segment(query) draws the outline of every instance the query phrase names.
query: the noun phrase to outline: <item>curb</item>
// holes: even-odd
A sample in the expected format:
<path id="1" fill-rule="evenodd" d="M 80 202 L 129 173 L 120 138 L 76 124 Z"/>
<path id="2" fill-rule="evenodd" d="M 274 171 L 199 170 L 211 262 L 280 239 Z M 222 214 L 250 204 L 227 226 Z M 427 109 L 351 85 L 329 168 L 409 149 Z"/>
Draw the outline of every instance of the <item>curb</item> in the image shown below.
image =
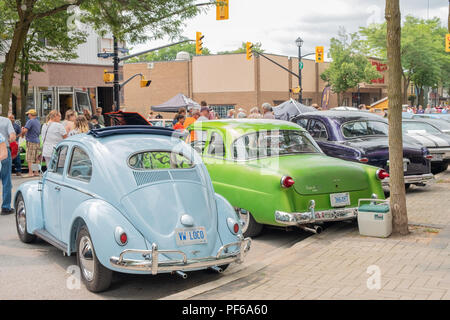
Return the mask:
<path id="1" fill-rule="evenodd" d="M 242 266 L 232 274 L 228 275 L 224 275 L 220 279 L 189 289 L 164 297 L 158 300 L 183 300 L 190 299 L 196 296 L 218 288 L 234 281 L 244 278 L 265 268 L 276 261 L 280 260 L 280 258 L 288 256 L 291 251 L 294 251 L 307 246 L 317 241 L 322 239 L 321 235 L 313 235 L 305 239 L 295 243 L 289 247 L 275 250 L 271 252 L 269 257 L 260 262 L 256 262 L 246 266 Z M 339 230 L 342 225 L 335 225 L 326 229 L 327 233 Z"/>

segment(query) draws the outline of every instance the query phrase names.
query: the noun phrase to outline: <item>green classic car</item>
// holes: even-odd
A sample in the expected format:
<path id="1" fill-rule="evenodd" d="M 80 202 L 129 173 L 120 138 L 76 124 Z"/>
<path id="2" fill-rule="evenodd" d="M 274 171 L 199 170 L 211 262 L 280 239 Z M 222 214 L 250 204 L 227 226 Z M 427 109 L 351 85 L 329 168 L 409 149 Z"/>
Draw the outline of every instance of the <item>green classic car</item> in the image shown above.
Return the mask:
<path id="1" fill-rule="evenodd" d="M 383 169 L 326 156 L 308 133 L 297 124 L 275 120 L 249 119 L 231 119 L 200 122 L 196 122 L 187 129 L 191 132 L 189 139 L 192 146 L 201 154 L 212 180 L 215 191 L 223 196 L 233 205 L 240 216 L 245 236 L 256 236 L 262 231 L 263 225 L 282 226 L 296 226 L 306 230 L 318 233 L 322 230 L 320 226 L 323 222 L 344 220 L 357 218 L 358 199 L 376 198 L 384 199 L 381 180 L 389 176 Z"/>

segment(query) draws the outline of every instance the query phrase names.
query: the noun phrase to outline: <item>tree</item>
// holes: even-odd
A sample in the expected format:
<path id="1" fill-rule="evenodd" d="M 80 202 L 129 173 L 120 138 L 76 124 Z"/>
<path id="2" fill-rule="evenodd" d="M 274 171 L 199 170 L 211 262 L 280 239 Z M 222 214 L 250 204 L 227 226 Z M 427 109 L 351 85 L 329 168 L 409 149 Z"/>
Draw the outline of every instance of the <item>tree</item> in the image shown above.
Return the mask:
<path id="1" fill-rule="evenodd" d="M 439 84 L 444 85 L 448 80 L 448 55 L 445 54 L 444 45 L 446 30 L 442 25 L 439 18 L 435 18 L 427 20 L 416 18 L 408 15 L 405 19 L 401 34 L 401 54 L 403 85 L 403 103 L 407 103 L 408 93 L 408 88 L 412 81 L 418 90 L 418 103 L 424 105 L 424 91 L 425 87 L 435 87 Z M 360 28 L 360 34 L 366 38 L 365 42 L 373 55 L 385 60 L 387 55 L 386 49 L 386 23 L 381 24 L 374 24 L 365 28 Z"/>
<path id="2" fill-rule="evenodd" d="M 333 92 L 337 93 L 338 97 L 338 104 L 342 106 L 342 94 L 349 89 L 354 88 L 360 83 L 364 82 L 368 83 L 372 80 L 380 77 L 380 74 L 368 59 L 365 52 L 365 48 L 357 33 L 347 34 L 344 28 L 340 28 L 339 33 L 339 38 L 332 38 L 330 41 L 330 53 L 332 60 L 329 66 L 321 75 L 321 79 L 325 81 L 330 85 Z"/>
<path id="3" fill-rule="evenodd" d="M 242 53 L 246 53 L 246 42 L 242 42 L 242 45 L 238 49 L 229 51 L 223 51 L 216 53 L 219 54 L 231 54 Z M 263 45 L 259 42 L 255 43 L 252 43 L 253 47 L 253 50 L 264 53 L 264 50 L 261 48 L 262 46 Z"/>
<path id="4" fill-rule="evenodd" d="M 390 205 L 393 216 L 393 232 L 405 235 L 409 233 L 404 180 L 403 161 L 402 119 L 402 97 L 401 93 L 402 83 L 401 42 L 401 18 L 399 0 L 386 0 L 385 16 L 387 24 L 386 45 L 389 81 L 388 88 L 388 103 L 389 111 L 388 115 L 389 129 L 389 142 L 390 196 Z"/>
<path id="5" fill-rule="evenodd" d="M 23 122 L 25 118 L 28 91 L 29 75 L 32 72 L 43 72 L 42 64 L 47 61 L 69 61 L 78 57 L 76 50 L 78 46 L 86 41 L 88 34 L 80 30 L 70 31 L 67 22 L 69 15 L 66 11 L 35 21 L 32 24 L 23 48 L 18 60 L 17 72 L 20 76 L 20 84 L 21 104 L 19 116 Z"/>
<path id="6" fill-rule="evenodd" d="M 70 6 L 79 6 L 82 11 L 77 19 L 91 25 L 101 34 L 112 32 L 118 40 L 134 43 L 151 39 L 161 38 L 166 35 L 173 37 L 178 36 L 185 20 L 193 17 L 199 13 L 202 7 L 212 5 L 216 2 L 197 3 L 193 0 L 167 0 L 163 1 L 157 0 L 113 0 L 107 1 L 99 0 L 0 0 L 0 12 L 5 11 L 12 12 L 6 18 L 2 16 L 2 23 L 8 22 L 14 25 L 9 48 L 6 54 L 0 87 L 0 104 L 8 106 L 15 69 L 26 40 L 28 33 L 33 22 L 52 16 L 67 10 Z M 4 107 L 1 115 L 6 115 L 8 111 Z"/>
<path id="7" fill-rule="evenodd" d="M 178 52 L 182 51 L 187 52 L 192 56 L 196 55 L 196 48 L 195 43 L 184 43 L 172 46 L 137 57 L 130 59 L 127 63 L 143 62 L 154 61 L 170 61 L 175 60 Z M 203 54 L 209 55 L 211 51 L 207 48 L 203 46 Z"/>

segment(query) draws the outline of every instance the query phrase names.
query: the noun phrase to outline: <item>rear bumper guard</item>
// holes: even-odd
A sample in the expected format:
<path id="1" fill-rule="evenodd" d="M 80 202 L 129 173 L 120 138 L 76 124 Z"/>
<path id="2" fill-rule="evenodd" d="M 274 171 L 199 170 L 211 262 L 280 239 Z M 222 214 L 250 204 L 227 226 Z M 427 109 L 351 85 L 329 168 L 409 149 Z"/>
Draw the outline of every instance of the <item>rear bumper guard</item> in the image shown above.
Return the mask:
<path id="1" fill-rule="evenodd" d="M 188 259 L 186 254 L 180 250 L 159 250 L 156 243 L 152 243 L 152 250 L 145 250 L 127 249 L 121 252 L 119 257 L 111 257 L 110 260 L 111 265 L 117 268 L 125 270 L 144 271 L 150 271 L 154 275 L 164 272 L 186 271 L 205 268 L 233 263 L 242 263 L 246 252 L 250 249 L 251 241 L 249 237 L 240 241 L 227 244 L 220 247 L 215 256 L 192 259 Z M 169 260 L 159 261 L 159 254 L 177 254 L 182 258 L 178 260 Z M 144 260 L 139 260 L 125 259 L 125 255 L 135 253 L 142 254 Z M 228 252 L 229 247 L 238 246 L 238 250 L 232 252 Z"/>

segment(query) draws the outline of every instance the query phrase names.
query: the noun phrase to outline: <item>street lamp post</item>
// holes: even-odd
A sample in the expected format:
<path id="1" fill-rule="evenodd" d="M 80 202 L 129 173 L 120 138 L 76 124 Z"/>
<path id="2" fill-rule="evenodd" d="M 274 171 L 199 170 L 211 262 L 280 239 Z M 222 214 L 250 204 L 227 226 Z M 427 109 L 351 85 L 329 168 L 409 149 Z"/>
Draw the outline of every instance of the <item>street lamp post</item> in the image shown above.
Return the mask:
<path id="1" fill-rule="evenodd" d="M 300 90 L 299 95 L 299 102 L 302 103 L 302 73 L 301 75 L 302 70 L 301 63 L 301 48 L 304 41 L 299 37 L 296 40 L 296 44 L 298 47 L 299 51 L 298 55 L 299 65 L 299 86 Z"/>

